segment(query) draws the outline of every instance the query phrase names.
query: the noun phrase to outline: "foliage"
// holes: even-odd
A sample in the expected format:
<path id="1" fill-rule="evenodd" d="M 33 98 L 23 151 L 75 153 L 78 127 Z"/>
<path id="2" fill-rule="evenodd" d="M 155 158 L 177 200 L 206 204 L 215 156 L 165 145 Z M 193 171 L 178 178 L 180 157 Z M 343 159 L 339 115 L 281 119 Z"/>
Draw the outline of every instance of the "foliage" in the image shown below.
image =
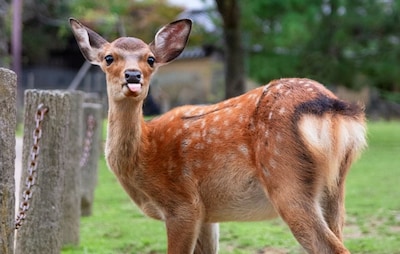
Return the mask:
<path id="1" fill-rule="evenodd" d="M 86 23 L 93 24 L 96 31 L 113 39 L 120 36 L 125 36 L 129 35 L 141 38 L 148 43 L 153 40 L 155 32 L 163 25 L 168 23 L 175 19 L 182 9 L 178 7 L 169 6 L 166 0 L 157 1 L 153 0 L 141 1 L 128 1 L 124 0 L 108 1 L 78 0 L 73 0 L 71 3 L 71 11 L 74 16 Z"/>
<path id="2" fill-rule="evenodd" d="M 243 61 L 246 65 L 246 69 L 250 78 L 262 83 L 281 77 L 296 76 L 310 77 L 329 85 L 343 85 L 355 88 L 366 86 L 375 86 L 386 94 L 388 98 L 392 98 L 390 92 L 400 92 L 400 74 L 398 70 L 400 55 L 400 1 L 366 0 L 254 0 L 250 1 L 236 0 L 240 4 L 241 22 L 243 43 L 246 50 Z M 169 5 L 167 0 L 125 0 L 105 1 L 83 0 L 25 0 L 24 4 L 23 19 L 23 44 L 24 64 L 51 64 L 52 51 L 61 51 L 71 45 L 71 33 L 67 21 L 68 17 L 73 16 L 81 20 L 109 39 L 122 35 L 128 35 L 143 38 L 145 42 L 150 42 L 158 28 L 176 18 L 183 9 Z M 195 24 L 189 41 L 190 45 L 221 44 L 221 29 L 210 32 Z M 10 30 L 10 21 L 8 12 L 0 25 L 2 32 Z M 216 21 L 216 27 L 221 28 L 222 23 L 220 19 Z M 4 38 L 0 38 L 2 45 L 9 45 Z M 0 1 L 0 3 L 9 3 L 9 0 Z"/>
<path id="3" fill-rule="evenodd" d="M 263 82 L 284 76 L 304 76 L 314 78 L 328 84 L 339 84 L 357 88 L 367 85 L 373 85 L 385 90 L 400 90 L 399 79 L 400 34 L 399 19 L 400 1 L 360 0 L 349 1 L 339 0 L 275 0 L 265 1 L 261 0 L 249 1 L 242 1 L 244 28 L 247 34 L 247 43 L 250 57 L 249 66 L 249 75 Z"/>
<path id="4" fill-rule="evenodd" d="M 400 248 L 400 204 L 398 200 L 400 193 L 398 186 L 400 161 L 394 159 L 400 152 L 400 122 L 372 122 L 368 124 L 369 147 L 361 158 L 352 168 L 347 179 L 347 193 L 346 197 L 347 219 L 344 231 L 345 243 L 352 253 L 386 254 L 397 253 Z M 81 242 L 79 247 L 66 247 L 62 250 L 62 254 L 94 253 L 101 254 L 165 253 L 166 247 L 166 235 L 163 223 L 145 217 L 129 199 L 113 175 L 108 169 L 103 157 L 100 161 L 99 180 L 95 195 L 93 216 L 81 218 Z M 278 219 L 270 222 L 230 223 L 222 223 L 220 235 L 220 254 L 237 254 L 264 253 L 262 250 L 269 250 L 266 253 L 303 253 L 286 226 Z"/>
<path id="5" fill-rule="evenodd" d="M 52 52 L 56 51 L 60 52 L 66 48 L 72 36 L 68 22 L 69 17 L 75 17 L 83 22 L 106 37 L 111 40 L 121 36 L 130 35 L 141 38 L 148 43 L 153 40 L 155 32 L 163 25 L 168 23 L 175 19 L 178 14 L 182 12 L 182 8 L 169 5 L 166 0 L 127 1 L 125 0 L 103 1 L 83 0 L 31 0 L 25 2 L 24 6 L 23 15 L 24 31 L 23 29 L 23 45 L 24 65 L 30 65 L 47 64 L 51 63 Z"/>

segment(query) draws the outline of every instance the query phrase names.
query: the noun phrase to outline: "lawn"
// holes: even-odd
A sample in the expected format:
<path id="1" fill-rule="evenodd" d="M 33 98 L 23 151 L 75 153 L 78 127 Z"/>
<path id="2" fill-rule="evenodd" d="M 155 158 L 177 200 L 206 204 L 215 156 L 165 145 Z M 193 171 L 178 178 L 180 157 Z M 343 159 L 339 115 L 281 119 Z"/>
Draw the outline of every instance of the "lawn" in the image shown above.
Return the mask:
<path id="1" fill-rule="evenodd" d="M 353 167 L 348 177 L 346 197 L 347 217 L 345 231 L 345 243 L 352 253 L 363 253 L 389 254 L 400 253 L 400 122 L 370 122 L 368 130 L 368 137 L 369 147 L 364 153 L 362 157 Z M 99 254 L 107 254 L 166 253 L 166 241 L 165 228 L 163 223 L 144 217 L 136 207 L 129 199 L 106 166 L 104 158 L 100 160 L 99 179 L 94 206 L 93 216 L 81 218 L 81 242 L 79 247 L 66 247 L 62 250 L 62 254 L 94 253 Z M 272 221 L 251 223 L 222 223 L 220 231 L 220 254 L 243 253 L 255 254 L 262 253 L 302 253 L 301 249 L 281 220 L 277 219 Z"/>

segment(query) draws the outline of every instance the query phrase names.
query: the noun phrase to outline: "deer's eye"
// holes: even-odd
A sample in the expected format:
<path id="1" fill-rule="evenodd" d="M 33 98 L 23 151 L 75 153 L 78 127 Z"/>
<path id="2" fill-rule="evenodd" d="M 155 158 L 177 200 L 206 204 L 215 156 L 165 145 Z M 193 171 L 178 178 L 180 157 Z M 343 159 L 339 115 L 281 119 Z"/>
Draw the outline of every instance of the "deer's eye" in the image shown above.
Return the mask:
<path id="1" fill-rule="evenodd" d="M 151 56 L 149 56 L 147 60 L 147 63 L 151 66 L 149 67 L 153 67 L 155 62 L 155 58 Z"/>
<path id="2" fill-rule="evenodd" d="M 104 56 L 106 57 L 104 58 L 106 62 L 107 66 L 109 66 L 114 60 L 113 56 L 111 55 L 106 55 L 108 56 Z"/>

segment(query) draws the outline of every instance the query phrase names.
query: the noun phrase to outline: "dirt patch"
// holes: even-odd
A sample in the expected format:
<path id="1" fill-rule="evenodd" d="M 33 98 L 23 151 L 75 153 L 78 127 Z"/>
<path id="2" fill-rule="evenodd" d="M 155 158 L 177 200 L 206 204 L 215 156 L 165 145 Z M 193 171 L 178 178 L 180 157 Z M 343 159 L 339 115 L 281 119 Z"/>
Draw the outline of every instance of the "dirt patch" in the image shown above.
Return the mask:
<path id="1" fill-rule="evenodd" d="M 393 211 L 391 212 L 386 212 L 386 216 L 379 215 L 371 217 L 367 219 L 363 219 L 352 217 L 348 217 L 344 229 L 344 239 L 354 239 L 366 237 L 372 237 L 380 235 L 383 233 L 388 235 L 400 233 L 400 211 Z"/>
<path id="2" fill-rule="evenodd" d="M 290 252 L 286 249 L 282 249 L 270 247 L 268 247 L 264 249 L 259 251 L 259 252 L 256 253 L 258 254 L 287 254 Z"/>

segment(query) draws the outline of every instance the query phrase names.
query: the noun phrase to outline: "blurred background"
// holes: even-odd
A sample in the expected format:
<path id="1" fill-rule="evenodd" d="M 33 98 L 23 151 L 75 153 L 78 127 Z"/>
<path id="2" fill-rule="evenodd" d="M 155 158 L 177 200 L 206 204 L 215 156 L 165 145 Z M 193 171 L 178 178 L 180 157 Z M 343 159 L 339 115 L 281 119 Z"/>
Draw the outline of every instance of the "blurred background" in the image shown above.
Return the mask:
<path id="1" fill-rule="evenodd" d="M 156 31 L 163 25 L 180 18 L 192 18 L 194 25 L 188 47 L 179 58 L 171 64 L 160 68 L 151 85 L 151 97 L 145 105 L 145 112 L 152 115 L 164 112 L 175 106 L 191 103 L 213 103 L 282 77 L 306 77 L 318 80 L 346 100 L 360 101 L 366 105 L 368 117 L 372 119 L 387 119 L 400 118 L 400 0 L 251 0 L 121 0 L 105 1 L 81 0 L 0 0 L 0 66 L 13 69 L 19 76 L 19 96 L 26 88 L 51 89 L 77 89 L 95 93 L 105 99 L 105 79 L 99 68 L 85 64 L 69 27 L 68 18 L 73 16 L 111 41 L 120 36 L 133 36 L 151 42 Z"/>

